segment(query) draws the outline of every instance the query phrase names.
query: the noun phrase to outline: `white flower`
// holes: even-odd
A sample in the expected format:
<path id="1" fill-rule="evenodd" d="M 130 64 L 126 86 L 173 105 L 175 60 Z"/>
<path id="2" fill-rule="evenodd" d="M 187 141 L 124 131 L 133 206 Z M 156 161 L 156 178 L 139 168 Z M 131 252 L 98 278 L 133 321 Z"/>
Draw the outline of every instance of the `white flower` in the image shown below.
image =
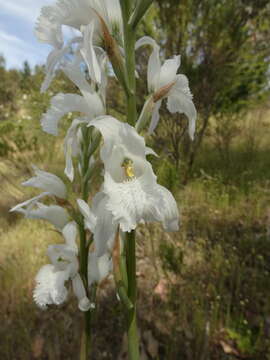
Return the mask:
<path id="1" fill-rule="evenodd" d="M 35 166 L 33 166 L 34 171 L 36 176 L 32 177 L 27 181 L 21 184 L 24 186 L 30 186 L 38 188 L 44 190 L 42 193 L 13 207 L 10 211 L 13 212 L 15 211 L 24 214 L 26 218 L 39 219 L 47 220 L 53 224 L 56 228 L 61 230 L 66 224 L 69 220 L 69 216 L 66 210 L 60 206 L 54 205 L 47 206 L 39 202 L 39 200 L 47 196 L 54 196 L 61 199 L 65 199 L 67 194 L 66 186 L 60 178 L 53 174 L 43 171 L 39 169 Z"/>
<path id="2" fill-rule="evenodd" d="M 37 284 L 34 291 L 34 300 L 40 307 L 45 308 L 49 305 L 54 304 L 58 305 L 63 303 L 67 299 L 68 291 L 65 284 L 68 280 L 72 280 L 73 290 L 79 301 L 79 308 L 83 311 L 88 311 L 90 307 L 90 302 L 86 295 L 86 292 L 81 278 L 78 272 L 79 265 L 78 262 L 78 248 L 76 243 L 77 229 L 75 222 L 72 222 L 67 224 L 63 230 L 63 235 L 66 241 L 65 244 L 57 245 L 52 245 L 48 247 L 48 255 L 52 263 L 53 264 L 48 264 L 42 267 L 37 275 L 36 280 Z"/>
<path id="3" fill-rule="evenodd" d="M 176 203 L 173 197 L 168 190 L 157 184 L 156 177 L 153 172 L 151 164 L 147 161 L 146 155 L 150 151 L 145 145 L 144 137 L 139 136 L 134 128 L 109 116 L 92 121 L 88 124 L 94 126 L 103 134 L 104 144 L 101 150 L 101 156 L 105 168 L 103 189 L 96 197 L 93 203 L 93 211 L 96 216 L 97 220 L 94 232 L 95 248 L 99 257 L 112 247 L 116 229 L 119 223 L 121 231 L 128 232 L 136 228 L 138 223 L 157 221 L 162 222 L 166 230 L 173 231 L 178 230 L 178 221 L 179 215 Z"/>
<path id="4" fill-rule="evenodd" d="M 189 135 L 193 140 L 195 131 L 197 113 L 192 99 L 193 97 L 190 91 L 187 77 L 182 74 L 177 74 L 178 69 L 180 66 L 180 56 L 175 56 L 171 59 L 166 60 L 163 65 L 161 65 L 159 51 L 160 53 L 160 48 L 152 38 L 148 37 L 143 37 L 137 42 L 136 47 L 137 48 L 144 45 L 150 45 L 153 47 L 153 51 L 149 58 L 148 67 L 148 72 L 147 76 L 148 80 L 148 88 L 150 93 L 154 93 L 154 98 L 155 104 L 149 131 L 151 134 L 155 129 L 159 120 L 159 110 L 163 99 L 167 97 L 167 108 L 172 113 L 183 113 L 189 118 Z"/>
<path id="5" fill-rule="evenodd" d="M 58 136 L 58 124 L 61 117 L 73 111 L 80 112 L 86 117 L 74 120 L 67 132 L 64 143 L 64 150 L 66 161 L 65 173 L 72 182 L 74 178 L 74 170 L 72 158 L 78 156 L 81 150 L 80 141 L 80 136 L 81 125 L 86 123 L 95 118 L 104 114 L 105 113 L 103 89 L 98 93 L 92 89 L 82 73 L 79 66 L 75 61 L 63 68 L 63 70 L 73 83 L 80 89 L 82 96 L 75 94 L 63 94 L 61 93 L 52 98 L 50 109 L 42 115 L 41 124 L 44 131 L 55 136 Z"/>
<path id="6" fill-rule="evenodd" d="M 79 47 L 88 67 L 91 78 L 97 83 L 101 83 L 101 70 L 96 53 L 96 46 L 102 46 L 103 38 L 103 31 L 100 18 L 101 18 L 111 35 L 119 41 L 123 38 L 122 31 L 123 25 L 119 0 L 59 0 L 53 5 L 42 8 L 40 17 L 38 19 L 36 27 L 36 35 L 39 41 L 50 44 L 54 49 L 50 54 L 47 61 L 47 78 L 43 87 L 44 92 L 48 87 L 54 72 L 55 66 L 68 51 L 71 43 L 78 43 Z M 82 32 L 82 37 L 77 37 L 64 47 L 62 25 L 66 25 Z M 83 36 L 83 46 L 81 46 Z"/>
<path id="7" fill-rule="evenodd" d="M 75 94 L 66 94 L 60 93 L 53 97 L 51 101 L 51 106 L 47 112 L 43 114 L 41 121 L 42 129 L 46 132 L 55 136 L 58 136 L 58 124 L 60 119 L 66 114 L 70 112 L 79 112 L 87 116 L 90 120 L 105 113 L 103 102 L 99 94 L 92 89 L 82 73 L 78 65 L 73 63 L 63 69 L 68 77 L 71 79 L 80 90 L 83 96 Z"/>

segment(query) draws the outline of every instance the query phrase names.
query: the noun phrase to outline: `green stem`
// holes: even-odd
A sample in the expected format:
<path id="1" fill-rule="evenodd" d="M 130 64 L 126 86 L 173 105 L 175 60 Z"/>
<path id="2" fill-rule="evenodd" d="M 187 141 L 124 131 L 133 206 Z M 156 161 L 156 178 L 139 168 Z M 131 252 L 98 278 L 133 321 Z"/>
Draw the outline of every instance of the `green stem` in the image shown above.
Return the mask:
<path id="1" fill-rule="evenodd" d="M 128 350 L 129 360 L 139 360 L 140 357 L 139 352 L 139 345 L 137 329 L 136 310 L 136 296 L 137 292 L 136 275 L 136 254 L 135 231 L 127 234 L 126 239 L 126 259 L 127 267 L 128 289 L 128 296 L 130 301 L 133 306 L 127 309 L 127 320 L 128 342 Z M 136 31 L 128 23 L 131 7 L 131 1 L 121 0 L 124 24 L 124 39 L 126 72 L 126 76 L 128 83 L 129 90 L 126 94 L 127 98 L 127 121 L 131 126 L 135 126 L 137 119 L 136 83 L 136 78 L 135 73 L 136 69 L 135 62 L 135 53 Z"/>
<path id="2" fill-rule="evenodd" d="M 136 92 L 136 82 L 135 69 L 136 71 L 135 62 L 135 53 L 136 31 L 131 27 L 126 22 L 124 26 L 125 32 L 124 30 L 125 44 L 126 71 L 129 89 L 129 93 L 127 95 L 127 121 L 130 125 L 135 126 L 137 119 L 137 115 Z"/>
<path id="3" fill-rule="evenodd" d="M 127 264 L 128 286 L 128 295 L 130 300 L 133 305 L 132 309 L 128 310 L 127 315 L 128 337 L 128 348 L 129 360 L 139 360 L 140 357 L 139 352 L 139 343 L 137 330 L 136 307 L 137 288 L 136 277 L 136 247 L 135 230 L 127 234 L 126 241 L 126 252 Z"/>
<path id="4" fill-rule="evenodd" d="M 92 132 L 92 129 L 85 127 L 82 130 L 83 140 L 82 145 L 81 168 L 81 187 L 82 199 L 87 202 L 89 195 L 89 176 L 87 176 L 89 171 L 89 164 L 90 158 L 92 154 L 89 154 L 89 150 Z M 80 256 L 79 261 L 80 273 L 86 289 L 87 295 L 89 298 L 88 289 L 88 259 L 89 245 L 86 232 L 84 227 L 84 223 L 83 216 L 81 216 L 79 228 L 80 238 Z M 92 311 L 91 309 L 84 313 L 84 327 L 82 332 L 80 360 L 87 360 L 89 356 L 91 344 L 91 329 Z"/>

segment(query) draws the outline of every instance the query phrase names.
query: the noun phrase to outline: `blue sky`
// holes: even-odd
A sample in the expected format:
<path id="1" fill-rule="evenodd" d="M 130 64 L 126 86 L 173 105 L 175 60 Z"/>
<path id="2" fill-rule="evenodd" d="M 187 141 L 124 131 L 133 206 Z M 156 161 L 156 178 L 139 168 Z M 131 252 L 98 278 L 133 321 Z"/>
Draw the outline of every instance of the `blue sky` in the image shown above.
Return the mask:
<path id="1" fill-rule="evenodd" d="M 22 66 L 23 61 L 27 60 L 30 64 L 32 66 L 45 63 L 46 57 L 51 47 L 38 42 L 35 37 L 33 32 L 36 20 L 39 15 L 42 6 L 51 4 L 54 0 L 0 0 L 0 54 L 3 54 L 6 60 L 6 64 L 8 68 L 18 68 Z"/>

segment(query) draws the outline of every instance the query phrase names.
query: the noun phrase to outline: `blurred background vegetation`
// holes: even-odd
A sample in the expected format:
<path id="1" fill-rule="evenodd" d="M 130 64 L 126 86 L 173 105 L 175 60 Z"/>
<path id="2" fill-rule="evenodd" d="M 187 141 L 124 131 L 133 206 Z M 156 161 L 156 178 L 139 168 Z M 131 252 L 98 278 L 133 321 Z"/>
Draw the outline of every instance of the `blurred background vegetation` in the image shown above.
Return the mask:
<path id="1" fill-rule="evenodd" d="M 192 144 L 187 135 L 187 120 L 179 115 L 171 116 L 163 106 L 162 120 L 154 136 L 148 138 L 148 142 L 161 156 L 157 159 L 151 159 L 160 182 L 175 193 L 182 215 L 182 228 L 177 234 L 165 234 L 158 225 L 141 227 L 138 231 L 139 322 L 142 346 L 142 359 L 186 360 L 214 360 L 237 359 L 270 360 L 270 125 L 269 82 L 270 5 L 268 0 L 157 0 L 141 25 L 141 35 L 151 35 L 160 42 L 164 59 L 180 53 L 182 57 L 181 72 L 188 76 L 199 116 L 195 140 Z M 8 212 L 10 207 L 34 194 L 20 187 L 20 182 L 31 175 L 31 162 L 62 177 L 64 165 L 62 150 L 63 137 L 55 138 L 41 132 L 40 116 L 47 109 L 51 96 L 59 92 L 77 92 L 60 71 L 47 94 L 40 94 L 40 86 L 44 76 L 44 68 L 39 66 L 31 69 L 26 61 L 22 70 L 6 70 L 4 54 L 0 59 L 0 251 L 0 360 L 23 359 L 76 359 L 79 339 L 80 316 L 73 301 L 60 308 L 53 308 L 43 313 L 33 304 L 32 295 L 35 274 L 46 259 L 45 254 L 47 245 L 59 240 L 58 235 L 47 224 L 37 221 L 28 221 Z M 123 335 L 123 319 L 110 281 L 99 290 L 100 304 L 97 312 L 94 339 L 94 359 L 125 359 L 125 339 Z M 145 76 L 150 49 L 146 48 L 138 53 L 138 104 L 142 107 L 147 93 Z M 119 90 L 115 80 L 110 78 L 108 93 L 108 105 L 114 116 L 122 117 L 125 110 L 124 96 Z M 62 124 L 62 136 L 72 120 L 72 115 L 68 114 Z"/>

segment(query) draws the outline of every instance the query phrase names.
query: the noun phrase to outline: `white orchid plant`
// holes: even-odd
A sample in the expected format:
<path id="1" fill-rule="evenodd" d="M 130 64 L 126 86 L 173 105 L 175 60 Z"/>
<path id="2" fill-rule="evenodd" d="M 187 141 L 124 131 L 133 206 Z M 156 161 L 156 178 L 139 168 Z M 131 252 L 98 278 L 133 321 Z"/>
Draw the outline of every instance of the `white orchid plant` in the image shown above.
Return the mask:
<path id="1" fill-rule="evenodd" d="M 58 94 L 52 98 L 50 107 L 41 120 L 42 129 L 49 134 L 58 136 L 59 122 L 64 115 L 72 111 L 82 114 L 73 120 L 66 134 L 63 145 L 66 164 L 64 172 L 68 181 L 80 183 L 80 194 L 74 204 L 63 180 L 54 175 L 34 167 L 35 176 L 22 184 L 41 189 L 42 193 L 16 206 L 11 210 L 22 213 L 28 218 L 48 220 L 63 237 L 63 243 L 49 246 L 47 254 L 51 264 L 44 265 L 37 274 L 34 299 L 38 306 L 44 309 L 53 304 L 60 305 L 68 299 L 69 281 L 78 301 L 78 308 L 85 313 L 85 324 L 82 338 L 81 359 L 88 358 L 90 345 L 92 313 L 95 309 L 96 291 L 99 285 L 111 272 L 114 276 L 117 294 L 125 310 L 127 318 L 128 348 L 129 359 L 139 360 L 139 352 L 136 319 L 136 271 L 135 234 L 138 224 L 160 221 L 166 231 L 178 231 L 179 213 L 175 199 L 169 191 L 159 184 L 147 156 L 156 153 L 146 145 L 143 133 L 153 133 L 159 123 L 159 110 L 163 99 L 167 99 L 167 108 L 172 113 L 184 113 L 189 119 L 189 135 L 193 140 L 195 130 L 196 112 L 186 76 L 178 73 L 181 56 L 175 56 L 161 64 L 159 46 L 151 37 L 136 38 L 137 26 L 154 0 L 57 0 L 55 4 L 42 8 L 36 27 L 36 34 L 39 41 L 50 44 L 53 48 L 47 59 L 45 79 L 41 90 L 46 92 L 58 68 L 77 86 L 81 94 Z M 135 51 L 146 44 L 153 48 L 149 58 L 147 79 L 149 95 L 139 116 L 137 110 Z M 109 115 L 106 105 L 106 90 L 109 76 L 115 76 L 126 95 L 127 110 L 125 123 Z M 101 170 L 96 166 L 99 156 L 104 166 L 101 190 L 91 198 L 91 182 L 95 173 Z M 67 40 L 64 26 L 73 28 L 74 38 Z M 45 198 L 51 198 L 50 206 L 40 202 Z"/>

